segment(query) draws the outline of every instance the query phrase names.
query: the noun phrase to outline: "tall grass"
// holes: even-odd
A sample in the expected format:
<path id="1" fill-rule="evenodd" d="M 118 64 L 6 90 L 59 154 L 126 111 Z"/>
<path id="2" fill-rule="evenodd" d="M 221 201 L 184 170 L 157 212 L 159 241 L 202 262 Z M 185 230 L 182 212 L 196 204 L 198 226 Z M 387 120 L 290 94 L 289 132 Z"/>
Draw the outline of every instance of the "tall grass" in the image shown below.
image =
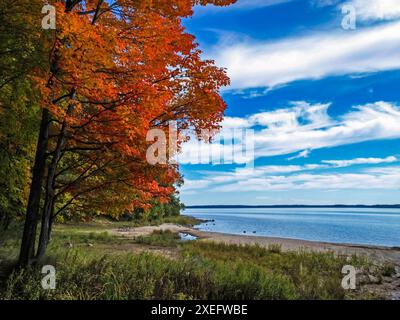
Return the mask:
<path id="1" fill-rule="evenodd" d="M 256 245 L 248 245 L 242 246 L 234 245 L 218 244 L 210 242 L 199 242 L 195 243 L 188 243 L 185 247 L 185 253 L 190 256 L 198 256 L 211 261 L 217 261 L 227 266 L 241 263 L 243 269 L 249 269 L 257 267 L 276 278 L 285 278 L 294 288 L 294 296 L 298 299 L 344 299 L 348 297 L 346 291 L 340 286 L 343 275 L 340 271 L 344 265 L 349 264 L 358 267 L 365 266 L 369 264 L 367 260 L 356 257 L 349 258 L 337 256 L 333 253 L 320 253 L 303 250 L 287 252 L 281 252 L 277 246 L 272 246 L 267 249 Z"/>
<path id="2" fill-rule="evenodd" d="M 156 230 L 158 231 L 154 231 L 151 235 L 147 236 L 139 236 L 135 238 L 135 242 L 138 243 L 143 244 L 160 246 L 171 247 L 177 246 L 179 243 L 181 238 L 178 233 L 174 233 L 168 230 L 164 231 L 165 230 Z"/>
<path id="3" fill-rule="evenodd" d="M 41 285 L 42 275 L 39 268 L 13 272 L 8 280 L 2 299 L 83 299 L 87 300 L 96 299 L 188 299 L 291 299 L 296 298 L 296 290 L 287 278 L 282 276 L 276 276 L 267 272 L 260 267 L 255 266 L 249 267 L 240 263 L 236 263 L 227 269 L 227 264 L 189 257 L 176 261 L 146 253 L 135 255 L 130 254 L 115 256 L 90 257 L 76 249 L 61 255 L 53 256 L 54 261 L 46 261 L 55 265 L 57 273 L 57 290 L 42 290 Z"/>
<path id="4" fill-rule="evenodd" d="M 370 262 L 360 257 L 342 257 L 329 253 L 319 253 L 304 251 L 282 252 L 279 246 L 263 247 L 251 245 L 243 246 L 219 244 L 201 241 L 181 242 L 176 235 L 166 232 L 160 232 L 135 240 L 135 245 L 168 246 L 178 253 L 173 259 L 148 253 L 135 254 L 129 253 L 113 253 L 105 255 L 104 246 L 108 244 L 112 249 L 119 245 L 121 240 L 113 237 L 106 233 L 88 233 L 83 235 L 75 230 L 68 231 L 65 229 L 56 231 L 49 249 L 49 255 L 41 264 L 50 264 L 56 267 L 56 290 L 43 290 L 41 286 L 42 275 L 40 266 L 25 270 L 12 272 L 0 285 L 0 299 L 83 299 L 88 300 L 99 299 L 103 300 L 116 299 L 120 300 L 141 299 L 222 299 L 226 300 L 255 299 L 334 299 L 371 298 L 362 291 L 350 292 L 341 288 L 342 265 L 349 264 L 359 268 L 371 268 Z M 5 247 L 0 250 L 0 260 L 11 262 L 16 256 L 16 243 L 9 239 Z M 388 267 L 384 267 L 376 272 L 387 272 Z M 67 242 L 72 242 L 73 246 L 66 246 Z M 94 247 L 86 246 L 89 241 Z"/>

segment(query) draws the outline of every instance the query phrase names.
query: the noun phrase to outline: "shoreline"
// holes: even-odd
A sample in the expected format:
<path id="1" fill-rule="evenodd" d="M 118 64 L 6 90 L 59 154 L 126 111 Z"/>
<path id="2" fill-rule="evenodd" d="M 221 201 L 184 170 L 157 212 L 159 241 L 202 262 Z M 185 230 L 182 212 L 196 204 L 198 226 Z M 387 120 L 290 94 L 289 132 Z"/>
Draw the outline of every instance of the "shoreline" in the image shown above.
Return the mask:
<path id="1" fill-rule="evenodd" d="M 400 248 L 396 247 L 392 247 L 369 245 L 356 244 L 334 243 L 284 238 L 254 235 L 239 235 L 215 232 L 203 231 L 187 226 L 166 223 L 158 226 L 150 226 L 130 228 L 115 229 L 111 232 L 117 235 L 130 238 L 140 236 L 146 236 L 151 234 L 155 231 L 168 231 L 176 233 L 186 233 L 198 238 L 198 241 L 212 241 L 218 243 L 241 245 L 259 245 L 263 247 L 267 247 L 271 245 L 280 245 L 283 251 L 290 251 L 307 250 L 319 252 L 334 252 L 341 255 L 365 255 L 375 260 L 382 262 L 392 262 L 400 267 Z"/>
<path id="2" fill-rule="evenodd" d="M 400 248 L 396 247 L 391 247 L 371 245 L 336 243 L 295 239 L 263 236 L 239 235 L 215 232 L 201 231 L 192 228 L 186 232 L 197 237 L 201 240 L 208 240 L 220 243 L 242 245 L 259 245 L 263 247 L 267 247 L 271 245 L 280 245 L 283 251 L 288 251 L 307 250 L 319 252 L 327 252 L 332 251 L 338 254 L 349 255 L 357 254 L 358 255 L 366 255 L 375 260 L 382 261 L 389 261 L 398 265 L 400 265 Z"/>
<path id="3" fill-rule="evenodd" d="M 265 209 L 290 208 L 298 209 L 299 208 L 313 208 L 317 209 L 322 208 L 326 208 L 341 209 L 339 208 L 348 209 L 400 209 L 400 204 L 387 204 L 365 205 L 358 204 L 352 205 L 339 204 L 329 205 L 303 205 L 297 204 L 299 205 L 200 205 L 186 206 L 185 209 L 258 209 L 256 208 Z"/>

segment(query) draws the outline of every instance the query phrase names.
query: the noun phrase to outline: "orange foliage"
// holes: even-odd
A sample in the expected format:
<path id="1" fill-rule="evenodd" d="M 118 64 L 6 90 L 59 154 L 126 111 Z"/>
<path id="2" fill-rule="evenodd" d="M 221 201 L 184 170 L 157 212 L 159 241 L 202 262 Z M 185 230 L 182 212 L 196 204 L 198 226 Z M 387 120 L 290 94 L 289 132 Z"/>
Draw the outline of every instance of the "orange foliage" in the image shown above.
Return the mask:
<path id="1" fill-rule="evenodd" d="M 219 89 L 229 84 L 229 80 L 224 70 L 215 66 L 213 61 L 203 60 L 194 37 L 186 32 L 180 20 L 193 14 L 193 6 L 211 4 L 222 6 L 232 4 L 235 0 L 128 0 L 110 1 L 88 0 L 84 1 L 66 1 L 53 2 L 57 9 L 57 28 L 54 36 L 47 75 L 34 78 L 43 96 L 42 106 L 50 110 L 54 121 L 51 129 L 55 136 L 61 134 L 61 123 L 67 123 L 66 141 L 59 164 L 56 187 L 58 196 L 68 203 L 84 198 L 79 204 L 103 211 L 131 210 L 136 206 L 148 207 L 150 200 L 156 198 L 164 202 L 175 190 L 173 185 L 179 179 L 178 168 L 172 165 L 150 166 L 146 160 L 147 141 L 146 136 L 148 130 L 157 127 L 167 130 L 169 120 L 177 121 L 179 131 L 192 127 L 196 130 L 218 128 L 226 106 L 219 94 Z"/>

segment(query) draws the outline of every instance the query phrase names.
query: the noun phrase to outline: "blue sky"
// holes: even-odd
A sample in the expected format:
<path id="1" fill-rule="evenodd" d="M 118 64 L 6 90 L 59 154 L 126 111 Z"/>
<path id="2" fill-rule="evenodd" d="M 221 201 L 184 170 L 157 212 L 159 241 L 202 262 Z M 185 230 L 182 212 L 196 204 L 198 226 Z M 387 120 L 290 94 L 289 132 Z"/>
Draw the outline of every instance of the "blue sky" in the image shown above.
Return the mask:
<path id="1" fill-rule="evenodd" d="M 185 184 L 181 191 L 181 198 L 186 205 L 212 204 L 387 204 L 400 203 L 400 2 L 396 0 L 350 0 L 345 2 L 337 0 L 239 0 L 237 4 L 226 8 L 208 6 L 196 8 L 194 17 L 185 21 L 188 32 L 195 34 L 205 57 L 214 59 L 218 65 L 226 68 L 231 80 L 231 86 L 223 90 L 222 94 L 228 106 L 222 132 L 233 132 L 232 130 L 250 130 L 255 134 L 245 138 L 253 146 L 242 162 L 225 164 L 194 164 L 189 163 L 197 144 L 194 140 L 185 145 L 181 163 Z M 341 12 L 344 4 L 349 5 L 356 18 L 355 29 L 343 29 L 342 22 L 349 12 Z M 217 139 L 212 148 L 201 144 L 200 149 L 212 153 L 225 148 L 228 144 Z"/>

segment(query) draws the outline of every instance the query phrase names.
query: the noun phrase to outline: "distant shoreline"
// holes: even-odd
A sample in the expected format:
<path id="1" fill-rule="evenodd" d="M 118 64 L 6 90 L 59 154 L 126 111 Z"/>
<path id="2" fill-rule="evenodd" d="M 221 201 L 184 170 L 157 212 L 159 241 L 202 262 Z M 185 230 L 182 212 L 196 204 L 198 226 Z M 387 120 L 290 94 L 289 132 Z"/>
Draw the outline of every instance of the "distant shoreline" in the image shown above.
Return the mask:
<path id="1" fill-rule="evenodd" d="M 252 209 L 257 208 L 359 208 L 382 209 L 400 209 L 400 204 L 388 205 L 343 205 L 340 204 L 336 205 L 198 205 L 186 206 L 185 209 L 233 209 L 248 208 Z"/>

